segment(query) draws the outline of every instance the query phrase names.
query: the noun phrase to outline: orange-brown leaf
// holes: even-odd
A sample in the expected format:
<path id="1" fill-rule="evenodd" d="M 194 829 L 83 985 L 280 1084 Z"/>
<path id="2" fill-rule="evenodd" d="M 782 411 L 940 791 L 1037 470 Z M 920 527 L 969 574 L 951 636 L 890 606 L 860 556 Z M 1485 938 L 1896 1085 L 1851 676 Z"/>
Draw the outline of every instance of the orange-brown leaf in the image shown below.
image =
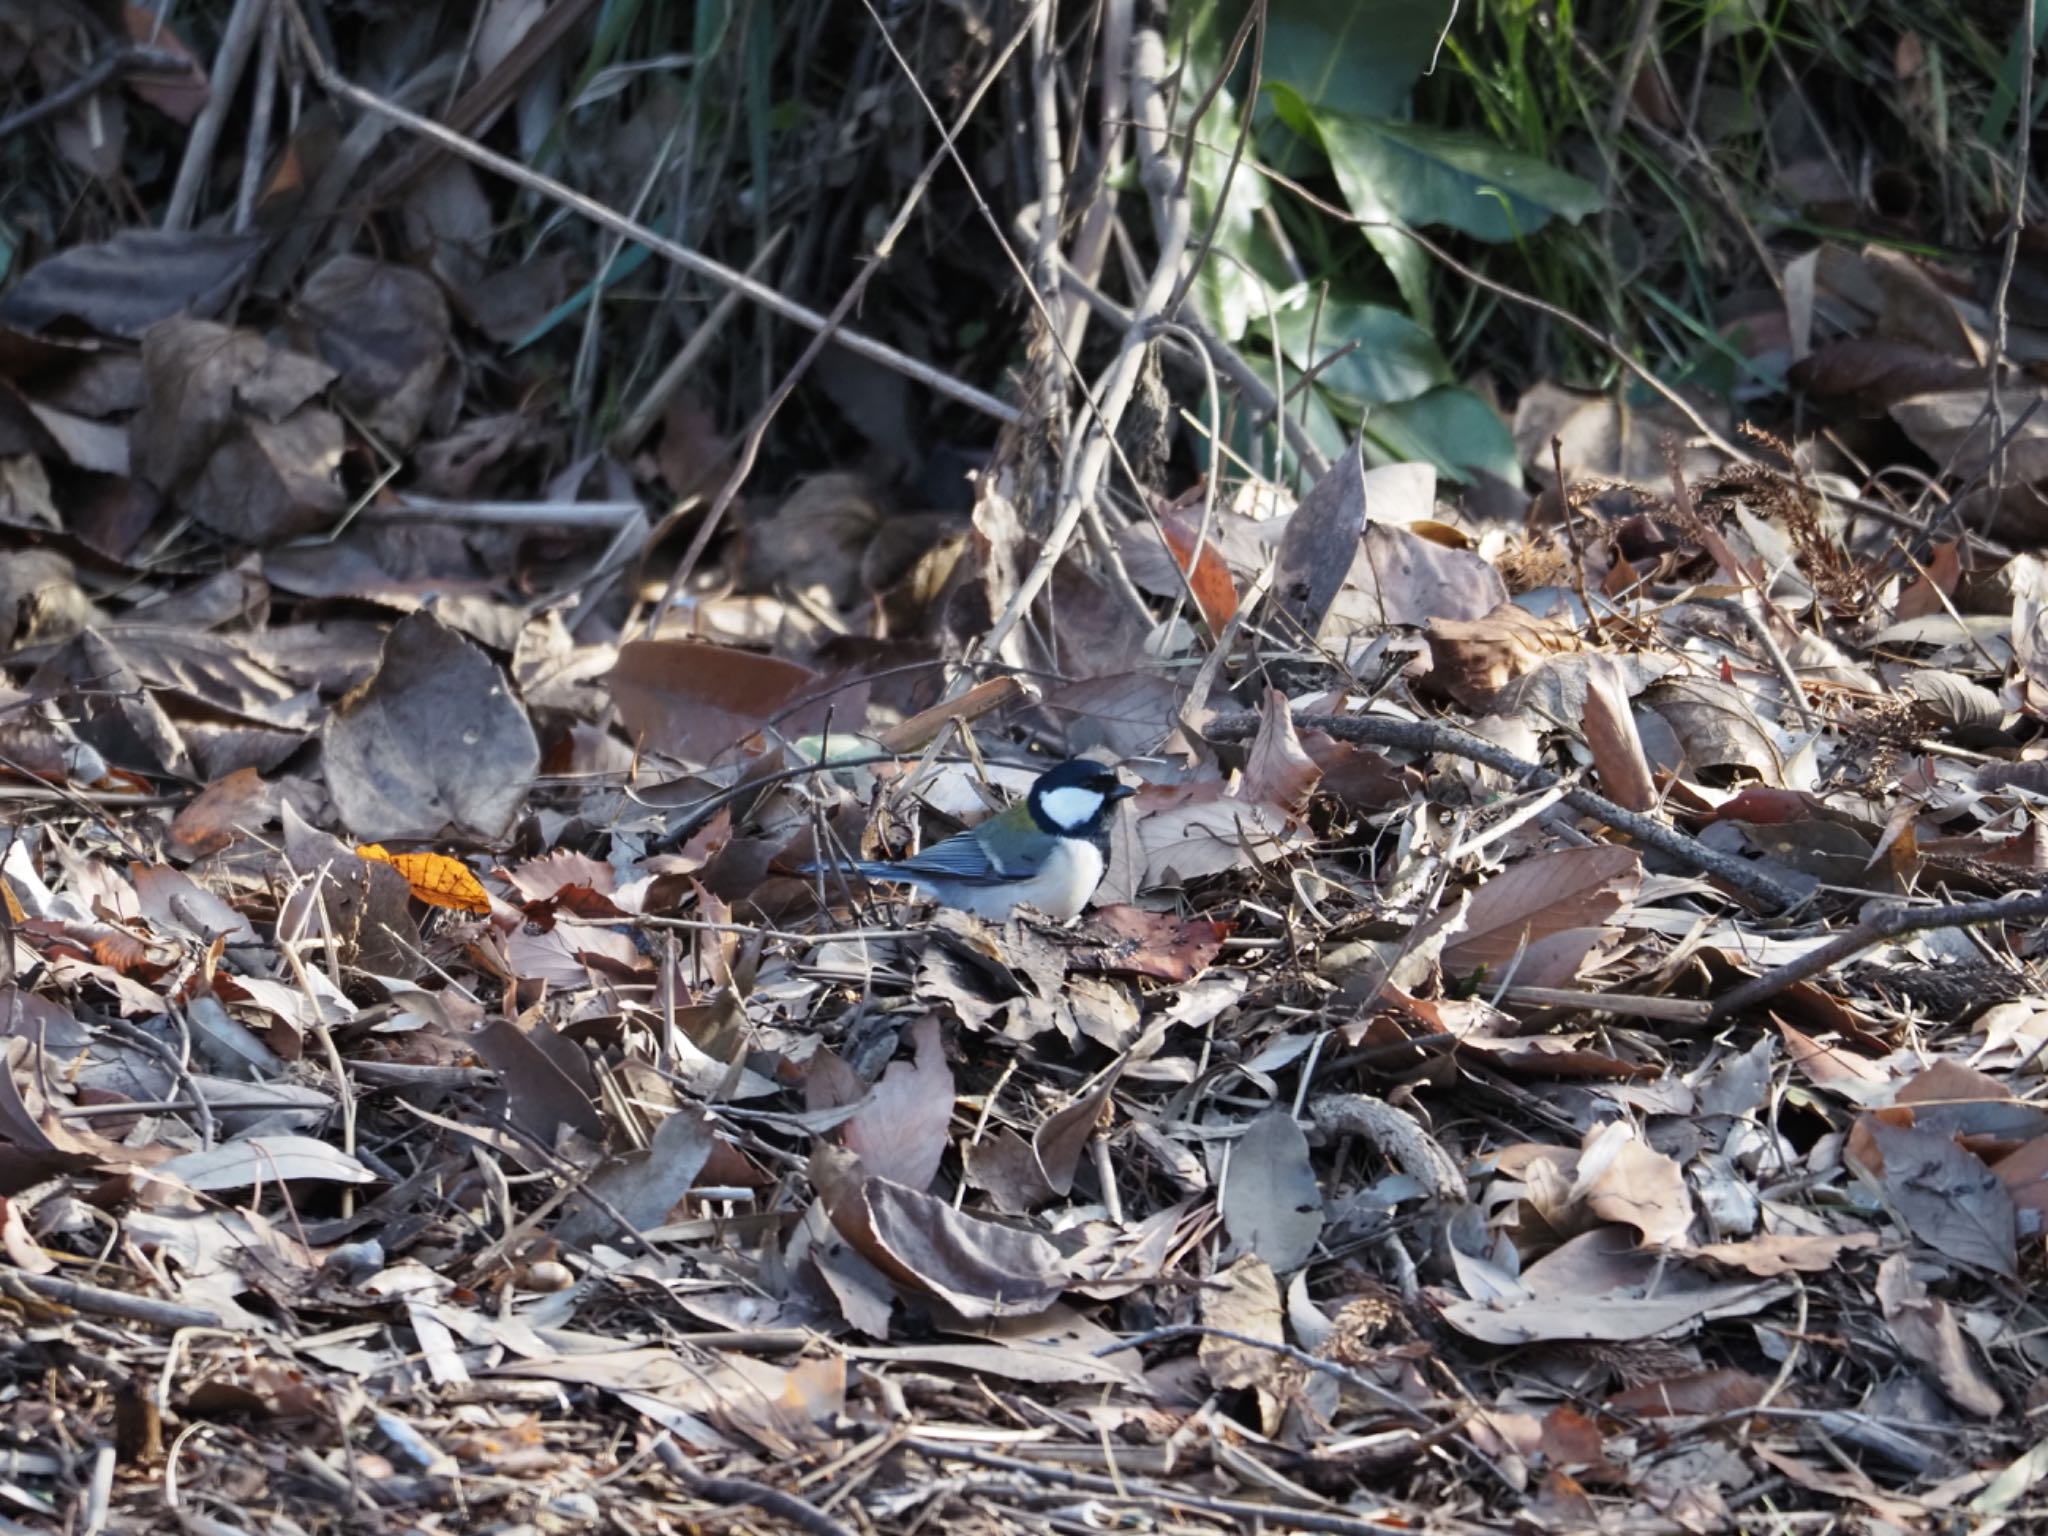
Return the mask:
<path id="1" fill-rule="evenodd" d="M 1161 522 L 1161 532 L 1177 565 L 1188 574 L 1190 587 L 1201 610 L 1202 618 L 1212 632 L 1220 633 L 1237 611 L 1238 597 L 1228 567 L 1213 541 L 1203 539 L 1198 559 L 1194 550 L 1198 529 L 1193 531 L 1178 527 L 1172 519 Z"/>
<path id="2" fill-rule="evenodd" d="M 195 799 L 180 810 L 170 826 L 171 851 L 186 859 L 199 859 L 228 848 L 244 830 L 258 827 L 270 815 L 269 790 L 256 768 L 243 766 L 206 786 Z"/>
<path id="3" fill-rule="evenodd" d="M 491 909 L 490 900 L 480 881 L 466 865 L 451 856 L 427 852 L 392 854 L 378 844 L 359 845 L 355 851 L 363 858 L 390 864 L 405 877 L 414 896 L 428 905 L 478 914 L 487 914 Z"/>

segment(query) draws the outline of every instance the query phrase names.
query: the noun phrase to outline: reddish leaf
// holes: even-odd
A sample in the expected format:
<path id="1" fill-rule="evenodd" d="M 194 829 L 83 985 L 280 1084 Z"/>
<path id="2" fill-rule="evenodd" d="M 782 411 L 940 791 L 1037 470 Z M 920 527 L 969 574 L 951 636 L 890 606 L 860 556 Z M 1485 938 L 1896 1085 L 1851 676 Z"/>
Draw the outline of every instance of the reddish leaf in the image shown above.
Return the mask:
<path id="1" fill-rule="evenodd" d="M 1198 521 L 1182 527 L 1179 518 L 1163 518 L 1159 529 L 1177 565 L 1188 574 L 1189 585 L 1200 608 L 1203 619 L 1213 633 L 1220 633 L 1237 612 L 1238 597 L 1228 566 L 1213 541 L 1204 539 L 1198 559 L 1194 553 L 1195 536 L 1199 531 Z"/>
<path id="2" fill-rule="evenodd" d="M 1188 982 L 1212 964 L 1235 925 L 1228 922 L 1179 918 L 1169 912 L 1152 912 L 1125 904 L 1096 908 L 1086 920 L 1081 937 L 1104 947 L 1080 952 L 1079 963 L 1092 970 L 1143 976 L 1174 983 Z"/>

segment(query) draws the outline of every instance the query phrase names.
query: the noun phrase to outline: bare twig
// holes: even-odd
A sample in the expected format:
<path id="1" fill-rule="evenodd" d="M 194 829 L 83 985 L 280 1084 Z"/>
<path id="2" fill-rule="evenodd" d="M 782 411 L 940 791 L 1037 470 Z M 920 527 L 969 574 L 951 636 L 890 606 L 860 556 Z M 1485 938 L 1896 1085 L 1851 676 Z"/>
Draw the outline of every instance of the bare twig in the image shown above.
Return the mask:
<path id="1" fill-rule="evenodd" d="M 167 232 L 190 228 L 228 112 L 232 109 L 243 70 L 258 39 L 263 17 L 274 0 L 237 0 L 223 31 L 210 76 L 208 100 L 193 122 L 174 187 L 166 207 L 163 226 Z"/>
<path id="2" fill-rule="evenodd" d="M 0 120 L 0 141 L 92 95 L 119 75 L 133 73 L 189 74 L 191 65 L 183 56 L 156 49 L 130 47 L 113 49 L 103 54 L 73 80 Z"/>
<path id="3" fill-rule="evenodd" d="M 276 95 L 279 89 L 282 64 L 283 20 L 281 10 L 273 3 L 264 7 L 264 23 L 250 124 L 245 146 L 233 228 L 237 233 L 250 229 L 265 170 Z"/>
<path id="4" fill-rule="evenodd" d="M 1255 368 L 1237 351 L 1190 313 L 1182 315 L 1176 324 L 1198 340 L 1217 370 L 1232 383 L 1255 413 L 1263 417 L 1278 419 L 1286 441 L 1312 476 L 1320 477 L 1331 466 L 1297 418 L 1287 414 L 1271 383 L 1261 377 Z M 1115 323 L 1127 327 L 1132 323 L 1131 312 L 1085 279 L 1072 266 L 1063 266 L 1063 283 L 1084 300 L 1089 308 Z"/>
<path id="5" fill-rule="evenodd" d="M 1122 169 L 1128 105 L 1128 77 L 1124 62 L 1129 58 L 1134 0 L 1103 0 L 1100 43 L 1101 140 L 1098 146 L 1098 162 L 1089 184 L 1088 201 L 1069 258 L 1061 263 L 1063 276 L 1068 265 L 1091 284 L 1099 279 L 1109 246 L 1115 213 L 1115 199 L 1110 190 Z M 1079 305 L 1067 313 L 1061 344 L 1065 357 L 1078 356 L 1085 335 L 1090 309 Z"/>
<path id="6" fill-rule="evenodd" d="M 1562 797 L 1565 803 L 1640 843 L 1783 911 L 1798 905 L 1804 898 L 1749 861 L 1713 850 L 1692 837 L 1574 785 Z M 1497 769 L 1533 789 L 1565 784 L 1563 776 L 1519 757 L 1467 731 L 1430 721 L 1411 721 L 1372 715 L 1339 716 L 1298 715 L 1293 718 L 1297 728 L 1321 730 L 1335 738 L 1419 751 L 1452 753 Z M 1261 716 L 1249 713 L 1217 717 L 1203 730 L 1213 740 L 1247 740 L 1257 732 Z"/>
<path id="7" fill-rule="evenodd" d="M 1169 319 L 1176 317 L 1192 285 L 1198 281 L 1217 232 L 1226 217 L 1230 193 L 1243 159 L 1262 85 L 1266 31 L 1266 6 L 1260 2 L 1248 7 L 1221 66 L 1190 120 L 1189 135 L 1197 135 L 1211 102 L 1234 71 L 1249 33 L 1253 47 L 1251 73 L 1228 165 L 1207 224 L 1163 314 Z M 1194 156 L 1191 152 L 1184 156 L 1174 195 L 1185 198 L 1192 175 Z M 1271 340 L 1276 350 L 1280 345 L 1277 333 Z"/>
<path id="8" fill-rule="evenodd" d="M 852 1529 L 798 1496 L 749 1479 L 707 1476 L 695 1469 L 670 1437 L 664 1435 L 654 1448 L 664 1467 L 698 1498 L 723 1506 L 750 1506 L 817 1536 L 854 1536 Z"/>
<path id="9" fill-rule="evenodd" d="M 987 68 L 953 124 L 942 135 L 942 143 L 927 160 L 865 266 L 822 322 L 802 353 L 754 417 L 737 463 L 728 475 L 670 577 L 661 600 L 648 619 L 647 635 L 653 638 L 662 619 L 684 588 L 741 486 L 750 475 L 768 427 L 801 378 L 829 341 L 846 343 L 849 334 L 839 330 L 840 324 L 859 302 L 873 276 L 884 266 L 941 165 L 953 154 L 955 138 L 973 116 L 987 92 L 1032 29 L 1029 18 Z"/>
<path id="10" fill-rule="evenodd" d="M 195 1327 L 220 1327 L 223 1321 L 216 1313 L 9 1267 L 0 1268 L 0 1290 L 23 1290 L 84 1312 L 172 1329 Z"/>
<path id="11" fill-rule="evenodd" d="M 1159 255 L 1146 289 L 1135 307 L 1120 350 L 1101 388 L 1085 446 L 1069 453 L 1056 518 L 1036 561 L 988 632 L 975 644 L 975 655 L 1000 655 L 1005 641 L 1048 582 L 1087 509 L 1092 506 L 1114 446 L 1115 433 L 1138 382 L 1151 321 L 1162 314 L 1176 286 L 1191 227 L 1188 199 L 1173 194 L 1174 171 L 1166 156 L 1169 128 L 1164 96 L 1168 76 L 1164 44 L 1157 33 L 1146 28 L 1135 35 L 1131 75 L 1137 96 L 1141 178 L 1162 208 L 1158 236 Z"/>
<path id="12" fill-rule="evenodd" d="M 1273 1502 L 1206 1495 L 1134 1478 L 1088 1473 L 997 1454 L 950 1441 L 933 1440 L 913 1435 L 905 1439 L 905 1445 L 934 1460 L 959 1462 L 1013 1473 L 1023 1478 L 1094 1493 L 1142 1500 L 1157 1510 L 1178 1508 L 1197 1510 L 1233 1518 L 1252 1530 L 1276 1527 L 1341 1536 L 1385 1536 L 1388 1526 L 1377 1520 L 1288 1504 L 1281 1515 Z"/>
<path id="13" fill-rule="evenodd" d="M 702 322 L 695 326 L 680 351 L 663 369 L 611 436 L 613 450 L 628 453 L 647 435 L 668 404 L 726 327 L 743 299 L 739 291 L 727 291 Z M 758 277 L 781 248 L 790 228 L 786 225 L 776 230 L 767 244 L 756 253 L 745 270 L 749 279 Z"/>
<path id="14" fill-rule="evenodd" d="M 330 65 L 316 47 L 298 0 L 279 0 L 288 6 L 296 42 L 309 70 L 326 92 L 387 118 L 472 162 L 643 246 L 673 264 L 732 289 L 772 313 L 812 331 L 829 334 L 838 345 L 917 382 L 939 394 L 1005 423 L 1017 419 L 1017 408 L 861 333 L 837 327 L 834 321 L 731 268 L 633 221 L 602 203 L 350 81 Z"/>
<path id="15" fill-rule="evenodd" d="M 1033 7 L 1031 33 L 1032 126 L 1037 163 L 1039 216 L 1033 263 L 1039 294 L 1053 335 L 1064 334 L 1063 303 L 1058 275 L 1057 246 L 1066 190 L 1059 132 L 1057 54 L 1052 35 L 1054 5 L 1048 0 L 1041 0 Z M 1057 388 L 1058 352 L 1052 349 L 1045 360 L 1052 373 L 1045 403 L 1049 409 L 1064 400 Z"/>
<path id="16" fill-rule="evenodd" d="M 1878 905 L 1856 925 L 1816 949 L 1739 986 L 1714 1001 L 1714 1017 L 1720 1018 L 1751 1008 L 1854 955 L 1905 933 L 2048 918 L 2048 891 L 2026 890 L 1988 901 L 1921 907 L 1893 904 Z"/>
<path id="17" fill-rule="evenodd" d="M 1988 487 L 1991 494 L 1987 522 L 1995 522 L 2004 487 L 2006 458 L 2004 404 L 2001 391 L 2001 376 L 2009 334 L 2009 301 L 2026 215 L 2031 143 L 2036 47 L 2035 32 L 2036 0 L 2023 0 L 2019 22 L 2019 78 L 2013 171 L 2013 203 L 1993 305 L 1994 333 L 1989 370 L 1990 435 L 1995 445 L 1988 466 Z"/>

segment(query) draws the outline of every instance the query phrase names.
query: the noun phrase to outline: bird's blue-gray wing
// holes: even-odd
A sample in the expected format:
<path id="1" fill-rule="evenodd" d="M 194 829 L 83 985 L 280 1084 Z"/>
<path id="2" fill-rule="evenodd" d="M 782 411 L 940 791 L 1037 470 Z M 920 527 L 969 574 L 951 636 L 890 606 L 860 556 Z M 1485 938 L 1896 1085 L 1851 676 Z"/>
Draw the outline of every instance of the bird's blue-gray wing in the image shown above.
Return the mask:
<path id="1" fill-rule="evenodd" d="M 879 878 L 938 880 L 964 884 L 995 884 L 1009 877 L 995 865 L 980 841 L 970 834 L 960 834 L 942 841 L 909 858 L 885 863 L 863 864 L 864 872 Z"/>

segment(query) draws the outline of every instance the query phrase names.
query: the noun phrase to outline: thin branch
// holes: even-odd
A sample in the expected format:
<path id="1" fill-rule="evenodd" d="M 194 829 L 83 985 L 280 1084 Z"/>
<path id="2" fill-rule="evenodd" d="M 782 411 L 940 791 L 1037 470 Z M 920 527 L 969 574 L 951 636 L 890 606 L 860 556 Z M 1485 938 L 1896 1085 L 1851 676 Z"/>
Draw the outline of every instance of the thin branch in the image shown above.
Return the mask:
<path id="1" fill-rule="evenodd" d="M 167 232 L 190 228 L 228 112 L 234 104 L 240 79 L 259 36 L 263 19 L 273 0 L 236 0 L 214 59 L 207 102 L 193 122 L 174 187 L 166 207 L 163 226 Z"/>
<path id="2" fill-rule="evenodd" d="M 1263 74 L 1267 11 L 1265 0 L 1254 0 L 1241 22 L 1221 68 L 1197 107 L 1188 128 L 1191 139 L 1190 152 L 1183 157 L 1181 174 L 1173 195 L 1186 198 L 1195 160 L 1191 142 L 1216 94 L 1234 71 L 1249 32 L 1252 36 L 1253 50 L 1251 73 L 1230 158 L 1208 223 L 1164 312 L 1167 318 L 1176 318 L 1189 290 L 1198 279 L 1227 212 L 1229 197 L 1241 164 L 1257 107 Z M 1272 343 L 1279 347 L 1277 334 Z"/>
<path id="3" fill-rule="evenodd" d="M 655 1447 L 658 1459 L 695 1497 L 720 1506 L 751 1506 L 772 1517 L 777 1517 L 815 1536 L 854 1536 L 852 1529 L 798 1496 L 748 1479 L 729 1477 L 711 1477 L 697 1471 L 670 1437 L 665 1434 Z"/>
<path id="4" fill-rule="evenodd" d="M 275 4 L 266 5 L 254 100 L 244 153 L 233 228 L 239 234 L 253 225 L 255 208 L 261 192 L 276 99 L 282 74 L 283 14 Z"/>
<path id="5" fill-rule="evenodd" d="M 1287 442 L 1312 476 L 1319 478 L 1331 466 L 1299 420 L 1286 412 L 1271 384 L 1260 376 L 1251 363 L 1192 314 L 1184 314 L 1175 324 L 1197 339 L 1218 371 L 1231 382 L 1257 416 L 1278 419 Z M 1063 283 L 1084 300 L 1090 309 L 1125 328 L 1132 323 L 1131 312 L 1082 276 L 1072 265 L 1062 264 Z"/>
<path id="6" fill-rule="evenodd" d="M 1236 1499 L 1200 1494 L 1130 1477 L 1093 1474 L 1002 1455 L 947 1441 L 930 1440 L 912 1435 L 903 1444 L 938 1462 L 952 1461 L 1009 1472 L 1031 1480 L 1093 1493 L 1145 1500 L 1156 1510 L 1193 1509 L 1237 1519 L 1248 1530 L 1280 1528 L 1339 1536 L 1384 1536 L 1390 1527 L 1379 1520 L 1264 1500 Z M 1382 1497 L 1382 1502 L 1401 1508 L 1396 1502 Z"/>
<path id="7" fill-rule="evenodd" d="M 2026 890 L 1988 901 L 1925 907 L 1890 904 L 1879 905 L 1857 924 L 1816 949 L 1739 986 L 1715 1001 L 1712 1016 L 1720 1018 L 1749 1009 L 1843 960 L 1893 938 L 1913 932 L 2048 918 L 2048 891 Z"/>
<path id="8" fill-rule="evenodd" d="M 1170 131 L 1164 100 L 1167 72 L 1164 44 L 1157 32 L 1144 28 L 1133 39 L 1132 77 L 1137 96 L 1141 178 L 1160 207 L 1157 262 L 1144 292 L 1134 310 L 1120 350 L 1102 386 L 1086 444 L 1071 460 L 1071 470 L 1063 479 L 1057 516 L 1035 562 L 987 633 L 974 647 L 973 655 L 999 655 L 1010 634 L 1051 578 L 1086 510 L 1093 505 L 1114 446 L 1115 433 L 1139 380 L 1150 323 L 1162 313 L 1174 291 L 1191 229 L 1188 199 L 1172 195 L 1174 171 L 1165 158 Z"/>
<path id="9" fill-rule="evenodd" d="M 1565 788 L 1563 802 L 1644 845 L 1783 911 L 1803 902 L 1804 894 L 1786 887 L 1752 862 L 1716 850 L 1648 816 L 1633 812 L 1599 795 L 1575 785 Z M 1561 774 L 1520 758 L 1493 743 L 1461 729 L 1429 721 L 1411 721 L 1372 715 L 1295 715 L 1296 728 L 1320 730 L 1337 739 L 1462 756 L 1507 774 L 1529 788 L 1545 788 L 1566 783 Z M 1262 717 L 1248 713 L 1217 717 L 1203 729 L 1212 740 L 1247 740 L 1256 734 Z"/>
<path id="10" fill-rule="evenodd" d="M 627 456 L 645 438 L 672 399 L 723 332 L 742 301 L 742 294 L 728 290 L 701 323 L 696 325 L 676 356 L 665 366 L 612 435 L 611 445 L 615 453 Z M 758 278 L 781 248 L 790 230 L 786 224 L 750 260 L 745 276 Z"/>
<path id="11" fill-rule="evenodd" d="M 661 600 L 648 619 L 647 634 L 650 639 L 686 584 L 739 490 L 752 471 L 769 424 L 826 344 L 835 339 L 844 344 L 849 334 L 839 330 L 840 324 L 859 302 L 873 276 L 883 268 L 941 165 L 954 153 L 955 139 L 975 113 L 990 87 L 1031 32 L 1032 22 L 1028 19 L 989 66 L 953 124 L 942 133 L 942 143 L 928 159 L 870 257 L 752 421 L 737 463 L 725 480 L 670 577 Z"/>
<path id="12" fill-rule="evenodd" d="M 2006 233 L 2001 268 L 1994 299 L 1994 336 L 1989 372 L 1990 435 L 1995 445 L 1988 469 L 1991 503 L 1986 521 L 1995 521 L 2004 488 L 2006 460 L 2004 407 L 2000 375 L 2005 360 L 2009 331 L 2009 298 L 2026 217 L 2036 59 L 2035 25 L 2037 0 L 2023 0 L 2019 25 L 2020 72 L 2015 140 L 2013 208 Z"/>
<path id="13" fill-rule="evenodd" d="M 190 75 L 191 63 L 181 55 L 155 49 L 126 46 L 104 53 L 77 77 L 5 118 L 0 118 L 0 141 L 39 121 L 60 112 L 109 84 L 116 76 L 133 73 Z"/>
<path id="14" fill-rule="evenodd" d="M 221 1317 L 213 1312 L 8 1267 L 0 1269 L 0 1291 L 26 1291 L 80 1311 L 170 1329 L 223 1326 Z"/>
<path id="15" fill-rule="evenodd" d="M 1089 182 L 1088 199 L 1067 264 L 1091 282 L 1098 280 L 1108 251 L 1115 212 L 1115 198 L 1110 190 L 1122 170 L 1128 101 L 1128 75 L 1123 63 L 1129 56 L 1134 0 L 1103 0 L 1100 45 L 1101 75 L 1101 137 L 1098 149 L 1098 162 Z M 1089 307 L 1077 306 L 1066 315 L 1066 327 L 1060 341 L 1065 356 L 1078 356 L 1086 331 Z"/>
<path id="16" fill-rule="evenodd" d="M 860 332 L 835 328 L 835 322 L 740 272 L 655 232 L 592 198 L 352 82 L 331 66 L 317 48 L 298 0 L 280 0 L 288 6 L 296 43 L 309 71 L 326 92 L 389 119 L 470 161 L 641 245 L 675 265 L 738 292 L 771 313 L 816 333 L 830 333 L 836 344 L 1005 424 L 1019 418 L 1017 408 Z"/>

